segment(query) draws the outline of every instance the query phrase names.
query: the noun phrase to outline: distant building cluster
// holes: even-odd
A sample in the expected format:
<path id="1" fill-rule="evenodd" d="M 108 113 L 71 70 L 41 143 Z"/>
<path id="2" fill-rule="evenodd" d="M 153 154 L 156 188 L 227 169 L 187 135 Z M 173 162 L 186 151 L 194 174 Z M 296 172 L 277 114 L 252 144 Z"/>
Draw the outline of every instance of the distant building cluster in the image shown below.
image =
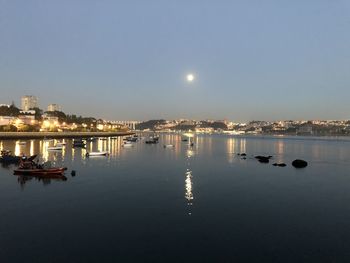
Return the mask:
<path id="1" fill-rule="evenodd" d="M 38 98 L 35 96 L 28 95 L 21 97 L 21 108 L 23 111 L 27 111 L 31 109 L 39 107 L 38 106 Z"/>
<path id="2" fill-rule="evenodd" d="M 61 107 L 59 106 L 61 105 L 55 104 L 49 104 L 47 108 L 47 111 L 51 112 L 56 111 L 62 111 Z"/>
<path id="3" fill-rule="evenodd" d="M 45 112 L 39 108 L 39 99 L 35 96 L 27 95 L 22 97 L 21 98 L 21 107 L 17 108 L 14 103 L 10 104 L 0 104 L 0 131 L 81 131 L 109 131 L 134 129 L 137 122 L 130 121 L 118 122 L 113 122 L 100 119 L 96 119 L 92 117 L 87 117 L 65 114 L 60 105 L 53 103 L 48 105 Z"/>
<path id="4" fill-rule="evenodd" d="M 28 111 L 35 108 L 39 108 L 38 97 L 31 95 L 21 96 L 21 107 L 22 111 Z M 62 109 L 60 105 L 56 104 L 49 104 L 47 107 L 47 111 L 62 111 Z M 10 105 L 4 104 L 0 104 L 0 106 L 6 105 L 6 106 L 10 107 Z"/>
<path id="5" fill-rule="evenodd" d="M 350 120 L 295 120 L 265 121 L 235 122 L 224 120 L 192 120 L 188 119 L 166 120 L 151 120 L 142 122 L 130 120 L 120 121 L 114 121 L 98 119 L 91 117 L 86 118 L 74 115 L 67 115 L 63 113 L 60 105 L 53 103 L 48 105 L 46 113 L 39 109 L 38 97 L 31 95 L 21 96 L 21 108 L 19 109 L 13 104 L 0 104 L 0 132 L 7 126 L 17 130 L 28 129 L 29 126 L 41 131 L 51 131 L 55 130 L 59 131 L 72 130 L 87 130 L 106 131 L 115 129 L 164 132 L 177 132 L 214 133 L 222 133 L 235 135 L 248 134 L 293 135 L 314 135 L 318 136 L 329 135 L 350 135 Z"/>
<path id="6" fill-rule="evenodd" d="M 172 132 L 187 131 L 198 133 L 222 133 L 234 135 L 239 135 L 248 134 L 255 135 L 259 134 L 282 135 L 314 135 L 318 136 L 331 135 L 350 135 L 350 120 L 313 120 L 309 121 L 305 120 L 301 120 L 293 121 L 293 120 L 269 122 L 270 121 L 253 121 L 245 123 L 237 123 L 224 120 L 204 120 L 200 121 L 192 120 L 180 119 L 178 120 L 150 120 L 136 125 L 136 130 L 147 131 Z"/>

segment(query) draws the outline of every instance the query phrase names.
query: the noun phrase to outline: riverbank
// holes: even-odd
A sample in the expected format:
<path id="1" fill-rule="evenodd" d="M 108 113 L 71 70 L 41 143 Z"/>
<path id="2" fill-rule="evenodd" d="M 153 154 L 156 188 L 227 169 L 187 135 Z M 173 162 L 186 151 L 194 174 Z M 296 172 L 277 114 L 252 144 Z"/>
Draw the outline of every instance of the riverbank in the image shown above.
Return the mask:
<path id="1" fill-rule="evenodd" d="M 97 137 L 126 136 L 134 134 L 134 132 L 0 132 L 0 139 L 39 139 L 48 138 L 52 139 L 57 138 L 55 139 L 64 138 L 82 138 Z"/>

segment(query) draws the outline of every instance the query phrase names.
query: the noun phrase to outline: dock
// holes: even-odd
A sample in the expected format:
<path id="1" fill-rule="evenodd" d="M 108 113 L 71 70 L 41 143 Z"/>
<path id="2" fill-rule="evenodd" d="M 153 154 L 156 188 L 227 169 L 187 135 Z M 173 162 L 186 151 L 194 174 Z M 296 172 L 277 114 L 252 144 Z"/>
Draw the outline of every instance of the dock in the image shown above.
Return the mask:
<path id="1" fill-rule="evenodd" d="M 74 138 L 80 138 L 101 137 L 109 137 L 114 136 L 112 137 L 121 136 L 127 136 L 135 134 L 134 132 L 0 132 L 0 139 L 42 139 L 46 138 L 51 139 Z"/>

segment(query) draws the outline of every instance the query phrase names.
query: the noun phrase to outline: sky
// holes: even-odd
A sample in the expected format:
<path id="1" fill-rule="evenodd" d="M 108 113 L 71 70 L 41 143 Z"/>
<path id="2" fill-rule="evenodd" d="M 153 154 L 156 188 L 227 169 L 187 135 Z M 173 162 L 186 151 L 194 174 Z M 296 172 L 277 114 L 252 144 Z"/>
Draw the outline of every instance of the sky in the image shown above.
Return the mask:
<path id="1" fill-rule="evenodd" d="M 185 0 L 170 1 L 158 0 L 98 0 L 68 0 L 52 1 L 0 0 L 0 103 L 10 103 L 14 101 L 18 106 L 22 95 L 38 95 L 40 107 L 45 109 L 49 103 L 56 103 L 62 106 L 64 112 L 115 120 L 134 120 L 187 118 L 192 119 L 226 119 L 236 121 L 298 119 L 350 119 L 350 0 L 277 0 L 273 1 Z M 195 80 L 190 83 L 185 80 L 188 73 L 194 74 Z"/>

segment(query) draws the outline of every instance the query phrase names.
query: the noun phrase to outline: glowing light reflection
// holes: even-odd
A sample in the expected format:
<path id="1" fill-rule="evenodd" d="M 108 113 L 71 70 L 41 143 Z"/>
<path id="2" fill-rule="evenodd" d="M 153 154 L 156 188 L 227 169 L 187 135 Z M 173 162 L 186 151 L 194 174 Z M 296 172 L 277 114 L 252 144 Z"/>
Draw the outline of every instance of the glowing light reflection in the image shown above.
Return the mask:
<path id="1" fill-rule="evenodd" d="M 18 156 L 21 154 L 20 145 L 19 146 L 19 141 L 16 141 L 15 148 L 15 155 Z"/>
<path id="2" fill-rule="evenodd" d="M 187 200 L 189 205 L 192 205 L 192 200 L 194 199 L 192 189 L 193 185 L 192 180 L 192 170 L 191 172 L 188 168 L 185 174 L 186 175 L 185 184 L 185 197 Z"/>
<path id="3" fill-rule="evenodd" d="M 30 143 L 30 155 L 33 156 L 34 154 L 34 140 L 31 140 Z"/>

